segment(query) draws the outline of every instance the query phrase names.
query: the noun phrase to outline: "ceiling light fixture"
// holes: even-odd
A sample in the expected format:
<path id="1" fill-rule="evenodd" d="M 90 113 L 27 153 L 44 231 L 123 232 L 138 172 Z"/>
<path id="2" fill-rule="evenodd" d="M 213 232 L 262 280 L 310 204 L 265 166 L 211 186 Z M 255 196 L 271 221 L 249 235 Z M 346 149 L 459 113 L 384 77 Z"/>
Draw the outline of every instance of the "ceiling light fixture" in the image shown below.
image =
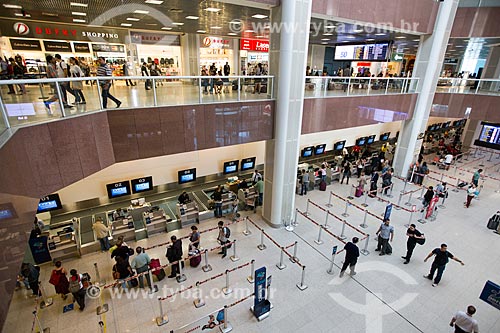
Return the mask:
<path id="1" fill-rule="evenodd" d="M 86 16 L 87 14 L 83 12 L 72 12 L 72 15 L 77 16 Z"/>
<path id="2" fill-rule="evenodd" d="M 42 12 L 42 16 L 57 17 L 59 16 L 57 15 L 59 14 L 55 13 Z"/>
<path id="3" fill-rule="evenodd" d="M 378 36 L 384 36 L 387 34 L 383 33 L 378 33 L 374 35 Z"/>
<path id="4" fill-rule="evenodd" d="M 85 23 L 87 22 L 83 19 L 73 19 L 73 22 L 78 23 Z"/>
<path id="5" fill-rule="evenodd" d="M 355 36 L 349 35 L 351 36 L 347 36 L 346 38 L 350 39 L 354 39 L 357 37 Z"/>
<path id="6" fill-rule="evenodd" d="M 165 1 L 162 0 L 146 0 L 145 3 L 152 4 L 160 5 L 161 4 Z"/>
<path id="7" fill-rule="evenodd" d="M 376 39 L 368 38 L 370 39 L 365 39 L 365 41 L 373 41 Z"/>
<path id="8" fill-rule="evenodd" d="M 172 30 L 172 28 L 170 27 L 163 27 L 160 29 L 165 30 Z"/>
<path id="9" fill-rule="evenodd" d="M 394 38 L 398 39 L 404 39 L 407 37 L 403 36 L 398 36 Z"/>
<path id="10" fill-rule="evenodd" d="M 147 23 L 144 25 L 149 26 L 156 26 L 159 24 L 155 23 Z"/>
<path id="11" fill-rule="evenodd" d="M 327 42 L 323 42 L 320 44 L 326 45 L 329 43 Z"/>
<path id="12" fill-rule="evenodd" d="M 173 22 L 170 24 L 178 26 L 182 26 L 185 24 L 181 22 Z"/>
<path id="13" fill-rule="evenodd" d="M 267 15 L 260 14 L 256 14 L 251 16 L 254 18 L 259 19 L 264 19 L 268 17 Z"/>
<path id="14" fill-rule="evenodd" d="M 228 35 L 235 36 L 237 36 L 237 33 L 230 32 L 229 34 L 228 32 Z"/>
<path id="15" fill-rule="evenodd" d="M 70 1 L 70 6 L 81 7 L 88 7 L 88 4 L 81 3 L 71 2 Z"/>
<path id="16" fill-rule="evenodd" d="M 184 18 L 188 19 L 193 20 L 197 20 L 200 18 L 197 16 L 187 16 Z"/>
<path id="17" fill-rule="evenodd" d="M 129 23 L 121 23 L 121 26 L 130 27 L 133 25 Z"/>
<path id="18" fill-rule="evenodd" d="M 3 4 L 4 7 L 10 9 L 22 9 L 22 6 L 9 4 Z"/>
<path id="19" fill-rule="evenodd" d="M 198 30 L 196 32 L 198 33 L 202 33 L 203 34 L 207 32 L 204 30 Z"/>
<path id="20" fill-rule="evenodd" d="M 259 35 L 254 37 L 258 38 L 266 38 L 266 36 L 262 35 Z"/>
<path id="21" fill-rule="evenodd" d="M 141 10 L 135 10 L 134 13 L 141 14 L 149 14 L 149 11 Z"/>
<path id="22" fill-rule="evenodd" d="M 207 8 L 206 8 L 203 10 L 214 13 L 221 11 L 222 10 L 218 8 L 209 7 Z"/>
<path id="23" fill-rule="evenodd" d="M 222 27 L 218 26 L 214 26 L 210 27 L 210 29 L 219 30 L 217 29 L 222 29 Z"/>
<path id="24" fill-rule="evenodd" d="M 128 17 L 130 18 L 126 18 L 126 20 L 131 21 L 140 21 L 140 19 L 136 18 Z"/>
<path id="25" fill-rule="evenodd" d="M 331 36 L 334 34 L 330 33 L 324 33 L 323 36 Z"/>
<path id="26" fill-rule="evenodd" d="M 328 41 L 331 39 L 327 38 L 324 38 L 320 40 L 324 41 Z"/>
<path id="27" fill-rule="evenodd" d="M 363 29 L 357 29 L 353 30 L 354 33 L 358 33 L 363 32 Z"/>

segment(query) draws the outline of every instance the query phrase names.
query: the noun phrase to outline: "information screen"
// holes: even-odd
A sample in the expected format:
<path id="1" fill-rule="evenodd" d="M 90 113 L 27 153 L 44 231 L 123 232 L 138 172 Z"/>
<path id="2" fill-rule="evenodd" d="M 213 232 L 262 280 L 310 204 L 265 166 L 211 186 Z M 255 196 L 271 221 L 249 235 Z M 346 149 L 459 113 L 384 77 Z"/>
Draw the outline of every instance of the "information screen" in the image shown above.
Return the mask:
<path id="1" fill-rule="evenodd" d="M 40 198 L 39 205 L 38 203 L 37 213 L 45 212 L 60 209 L 62 208 L 61 202 L 58 194 L 54 194 L 50 194 L 44 197 Z"/>
<path id="2" fill-rule="evenodd" d="M 356 145 L 362 147 L 360 146 L 364 146 L 366 143 L 367 139 L 366 137 L 363 137 L 356 140 Z"/>
<path id="3" fill-rule="evenodd" d="M 241 171 L 243 171 L 250 170 L 255 168 L 255 165 L 256 157 L 250 157 L 252 158 L 248 158 L 241 160 Z"/>
<path id="4" fill-rule="evenodd" d="M 364 60 L 383 61 L 387 60 L 389 47 L 389 43 L 378 43 L 376 44 L 347 45 L 339 45 L 335 47 L 335 51 L 334 60 Z"/>
<path id="5" fill-rule="evenodd" d="M 375 141 L 375 137 L 377 136 L 374 135 L 372 135 L 368 137 L 367 140 L 367 144 L 371 144 Z"/>
<path id="6" fill-rule="evenodd" d="M 127 181 L 125 181 L 109 184 L 106 185 L 108 196 L 110 199 L 127 195 L 131 195 L 130 188 L 130 183 L 127 179 Z"/>
<path id="7" fill-rule="evenodd" d="M 314 148 L 314 147 L 310 146 L 312 147 L 307 147 L 302 150 L 302 157 L 308 157 L 312 156 Z"/>
<path id="8" fill-rule="evenodd" d="M 190 169 L 178 171 L 178 183 L 181 184 L 182 184 L 194 181 L 196 180 L 196 168 L 191 168 L 193 169 Z"/>
<path id="9" fill-rule="evenodd" d="M 315 155 L 320 155 L 324 153 L 325 152 L 326 144 L 320 144 L 322 145 L 317 145 L 315 148 Z"/>
<path id="10" fill-rule="evenodd" d="M 343 149 L 345 145 L 346 141 L 339 141 L 341 142 L 336 142 L 334 145 L 334 150 L 337 151 L 343 150 Z"/>
<path id="11" fill-rule="evenodd" d="M 386 132 L 388 133 L 384 133 L 380 135 L 380 141 L 386 141 L 388 140 L 390 136 L 390 132 Z"/>
<path id="12" fill-rule="evenodd" d="M 474 144 L 480 146 L 500 150 L 500 124 L 487 123 L 483 122 L 481 131 L 479 137 Z"/>
<path id="13" fill-rule="evenodd" d="M 233 161 L 225 162 L 224 165 L 223 174 L 227 174 L 234 173 L 238 171 L 238 166 L 239 162 L 240 161 L 237 160 Z"/>
<path id="14" fill-rule="evenodd" d="M 153 189 L 153 185 L 152 176 L 147 176 L 149 177 L 145 177 L 131 180 L 132 188 L 132 192 L 134 193 L 138 193 L 148 191 Z"/>

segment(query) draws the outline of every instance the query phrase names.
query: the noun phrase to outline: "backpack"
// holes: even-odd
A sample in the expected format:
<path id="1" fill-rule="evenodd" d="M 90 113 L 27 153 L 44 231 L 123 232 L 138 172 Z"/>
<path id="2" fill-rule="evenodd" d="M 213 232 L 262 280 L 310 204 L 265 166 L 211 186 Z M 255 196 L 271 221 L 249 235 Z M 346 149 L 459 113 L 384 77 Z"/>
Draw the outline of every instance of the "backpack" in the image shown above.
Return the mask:
<path id="1" fill-rule="evenodd" d="M 231 234 L 231 232 L 229 228 L 228 227 L 224 227 L 224 233 L 225 237 L 229 239 Z"/>
<path id="2" fill-rule="evenodd" d="M 81 288 L 80 287 L 80 276 L 78 276 L 77 280 L 74 280 L 72 276 L 70 279 L 69 284 L 69 290 L 71 293 L 75 293 L 79 292 Z"/>

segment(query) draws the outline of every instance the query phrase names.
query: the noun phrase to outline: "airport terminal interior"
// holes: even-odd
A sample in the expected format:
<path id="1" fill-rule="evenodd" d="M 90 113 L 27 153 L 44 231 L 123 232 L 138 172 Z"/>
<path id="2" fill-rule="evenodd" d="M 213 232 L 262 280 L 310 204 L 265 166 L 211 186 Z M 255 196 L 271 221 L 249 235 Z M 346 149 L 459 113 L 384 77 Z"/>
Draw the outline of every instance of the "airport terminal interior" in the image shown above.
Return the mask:
<path id="1" fill-rule="evenodd" d="M 3 333 L 32 332 L 364 332 L 377 333 L 500 332 L 500 110 L 500 0 L 207 0 L 17 1 L 1 0 L 0 7 L 0 265 L 0 326 Z"/>

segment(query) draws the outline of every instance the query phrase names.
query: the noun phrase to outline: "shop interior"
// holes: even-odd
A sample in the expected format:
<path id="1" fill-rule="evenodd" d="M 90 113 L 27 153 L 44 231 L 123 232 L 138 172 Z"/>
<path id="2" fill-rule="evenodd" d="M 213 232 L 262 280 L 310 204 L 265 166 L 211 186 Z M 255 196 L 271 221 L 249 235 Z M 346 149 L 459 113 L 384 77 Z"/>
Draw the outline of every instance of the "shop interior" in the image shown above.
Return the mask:
<path id="1" fill-rule="evenodd" d="M 153 62 L 158 66 L 161 72 L 161 75 L 172 76 L 177 76 L 182 75 L 181 68 L 182 68 L 181 53 L 181 48 L 178 46 L 154 45 L 147 45 L 137 44 L 137 50 L 139 65 L 145 62 L 149 64 Z"/>
<path id="2" fill-rule="evenodd" d="M 208 69 L 214 62 L 217 69 L 223 72 L 223 66 L 227 63 L 230 65 L 232 73 L 234 68 L 233 59 L 233 49 L 201 48 L 200 49 L 200 74 L 203 67 Z"/>

